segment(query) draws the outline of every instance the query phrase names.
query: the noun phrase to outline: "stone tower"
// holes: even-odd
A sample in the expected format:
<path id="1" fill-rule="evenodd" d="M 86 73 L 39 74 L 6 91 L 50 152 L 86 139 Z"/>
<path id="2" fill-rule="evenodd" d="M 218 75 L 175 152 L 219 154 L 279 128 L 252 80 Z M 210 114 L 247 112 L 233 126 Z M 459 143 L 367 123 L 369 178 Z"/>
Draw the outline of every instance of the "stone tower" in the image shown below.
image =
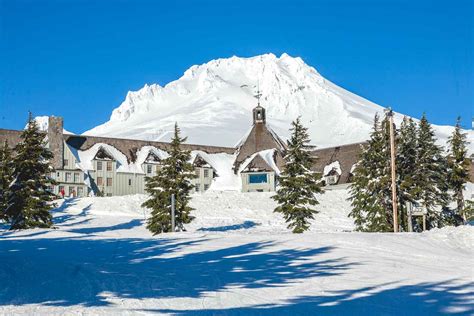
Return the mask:
<path id="1" fill-rule="evenodd" d="M 263 108 L 263 107 L 259 105 L 253 109 L 253 123 L 256 124 L 261 123 L 265 124 L 266 122 L 266 117 L 265 108 Z"/>
<path id="2" fill-rule="evenodd" d="M 49 145 L 49 149 L 50 149 L 54 156 L 52 161 L 52 165 L 54 169 L 63 169 L 64 144 L 63 137 L 63 117 L 58 117 L 50 116 L 48 120 L 48 129 L 47 133 Z"/>
<path id="3" fill-rule="evenodd" d="M 253 110 L 253 125 L 251 130 L 247 137 L 238 147 L 238 153 L 233 168 L 236 174 L 242 162 L 253 154 L 268 149 L 276 149 L 279 153 L 278 163 L 281 164 L 283 163 L 280 158 L 285 150 L 286 149 L 285 144 L 271 129 L 266 123 L 266 114 L 265 109 L 259 103 Z"/>

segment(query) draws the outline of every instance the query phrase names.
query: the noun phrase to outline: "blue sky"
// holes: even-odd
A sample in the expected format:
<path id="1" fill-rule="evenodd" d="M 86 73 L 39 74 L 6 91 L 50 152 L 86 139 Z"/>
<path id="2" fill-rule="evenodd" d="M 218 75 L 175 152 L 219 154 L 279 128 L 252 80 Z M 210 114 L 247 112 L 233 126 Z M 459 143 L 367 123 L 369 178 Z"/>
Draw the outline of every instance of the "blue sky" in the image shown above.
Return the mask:
<path id="1" fill-rule="evenodd" d="M 137 90 L 147 83 L 165 84 L 180 77 L 188 67 L 221 57 L 248 56 L 271 52 L 278 55 L 284 52 L 300 57 L 331 81 L 378 104 L 391 106 L 397 111 L 419 118 L 425 111 L 430 121 L 437 124 L 454 124 L 457 115 L 463 116 L 463 126 L 470 126 L 474 105 L 473 49 L 474 45 L 474 1 L 294 1 L 123 1 L 78 1 L 0 0 L 0 128 L 23 128 L 29 109 L 36 115 L 55 115 L 64 117 L 67 130 L 80 133 L 108 120 L 112 110 L 120 104 L 129 90 Z"/>

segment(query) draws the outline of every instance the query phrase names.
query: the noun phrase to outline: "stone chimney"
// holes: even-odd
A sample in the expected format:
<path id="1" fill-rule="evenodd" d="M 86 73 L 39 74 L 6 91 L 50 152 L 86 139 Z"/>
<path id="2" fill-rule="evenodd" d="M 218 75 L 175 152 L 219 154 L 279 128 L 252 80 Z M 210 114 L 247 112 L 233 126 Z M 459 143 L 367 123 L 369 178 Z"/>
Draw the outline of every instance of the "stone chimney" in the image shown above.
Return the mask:
<path id="1" fill-rule="evenodd" d="M 52 161 L 52 165 L 54 169 L 63 169 L 64 142 L 63 137 L 63 118 L 61 117 L 50 116 L 48 120 L 48 129 L 47 133 L 49 145 L 49 149 L 50 149 L 54 156 Z"/>

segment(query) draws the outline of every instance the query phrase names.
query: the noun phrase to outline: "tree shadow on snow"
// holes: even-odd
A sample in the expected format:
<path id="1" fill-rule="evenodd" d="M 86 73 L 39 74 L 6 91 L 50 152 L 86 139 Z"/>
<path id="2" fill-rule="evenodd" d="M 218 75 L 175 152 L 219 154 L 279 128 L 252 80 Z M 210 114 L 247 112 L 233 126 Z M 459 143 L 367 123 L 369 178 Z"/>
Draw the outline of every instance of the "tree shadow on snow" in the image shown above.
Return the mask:
<path id="1" fill-rule="evenodd" d="M 217 232 L 234 231 L 232 230 L 248 229 L 259 225 L 261 225 L 252 221 L 246 221 L 240 224 L 231 225 L 214 227 L 211 227 L 201 228 L 197 230 L 199 231 Z"/>
<path id="2" fill-rule="evenodd" d="M 191 240 L 159 238 L 155 239 L 103 239 L 95 240 L 79 238 L 7 240 L 0 243 L 0 275 L 2 279 L 2 290 L 0 290 L 0 305 L 16 305 L 35 304 L 61 306 L 81 305 L 88 306 L 100 306 L 109 304 L 103 293 L 108 293 L 114 297 L 135 299 L 187 297 L 198 298 L 209 292 L 222 290 L 230 286 L 249 288 L 263 288 L 278 287 L 308 278 L 337 275 L 342 273 L 352 265 L 341 259 L 317 259 L 320 255 L 330 252 L 330 247 L 302 250 L 292 249 L 274 250 L 272 242 L 261 242 L 249 243 L 222 249 L 203 250 L 204 239 Z M 182 248 L 190 249 L 184 254 L 176 252 Z"/>
<path id="3" fill-rule="evenodd" d="M 144 220 L 138 219 L 133 219 L 128 222 L 124 223 L 117 224 L 112 226 L 87 227 L 81 228 L 67 229 L 68 232 L 84 234 L 94 234 L 109 231 L 118 230 L 131 229 L 135 227 L 141 226 L 143 224 Z"/>
<path id="4" fill-rule="evenodd" d="M 77 204 L 78 200 L 76 199 L 66 199 L 61 206 L 53 210 L 52 211 L 53 217 L 53 221 L 54 225 L 69 226 L 73 225 L 82 224 L 90 221 L 90 219 L 84 219 L 78 222 L 77 220 L 87 216 L 91 208 L 92 204 L 87 205 L 86 207 L 82 208 L 80 213 L 74 214 L 66 213 L 62 215 L 57 215 L 63 212 L 68 208 Z"/>
<path id="5" fill-rule="evenodd" d="M 214 315 L 259 315 L 263 316 L 270 315 L 437 315 L 441 314 L 462 315 L 473 315 L 474 311 L 473 292 L 473 283 L 457 284 L 452 281 L 422 283 L 414 285 L 404 285 L 392 288 L 381 288 L 385 285 L 325 293 L 325 296 L 307 296 L 295 298 L 280 304 L 266 304 L 244 307 L 224 309 L 180 310 L 163 309 L 159 310 L 141 310 L 148 312 L 156 312 L 170 314 L 178 316 L 187 315 L 195 316 Z"/>

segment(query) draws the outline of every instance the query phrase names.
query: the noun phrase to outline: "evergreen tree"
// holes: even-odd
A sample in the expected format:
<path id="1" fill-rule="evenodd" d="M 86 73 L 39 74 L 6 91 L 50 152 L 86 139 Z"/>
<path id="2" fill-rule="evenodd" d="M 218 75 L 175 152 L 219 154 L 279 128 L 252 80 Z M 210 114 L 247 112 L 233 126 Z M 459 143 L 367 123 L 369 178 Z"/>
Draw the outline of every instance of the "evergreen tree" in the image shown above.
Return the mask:
<path id="1" fill-rule="evenodd" d="M 458 117 L 454 132 L 448 141 L 449 146 L 448 157 L 448 179 L 449 187 L 453 193 L 452 198 L 456 201 L 458 214 L 462 216 L 465 222 L 467 218 L 465 213 L 464 215 L 464 199 L 463 192 L 465 185 L 469 180 L 469 174 L 470 162 L 467 156 L 467 147 L 468 143 L 466 139 L 467 137 L 465 133 L 462 133 L 460 122 L 460 117 Z"/>
<path id="2" fill-rule="evenodd" d="M 194 186 L 189 181 L 196 177 L 193 166 L 189 161 L 191 157 L 189 151 L 181 149 L 181 144 L 187 140 L 180 137 L 180 130 L 176 123 L 169 153 L 169 157 L 164 160 L 161 169 L 158 170 L 156 175 L 146 179 L 146 191 L 150 194 L 150 198 L 141 205 L 152 210 L 151 216 L 148 220 L 147 227 L 153 234 L 157 234 L 171 231 L 171 195 L 175 194 L 175 222 L 177 230 L 184 230 L 184 224 L 190 223 L 194 217 L 189 216 L 192 209 L 188 204 L 190 199 L 189 195 Z"/>
<path id="3" fill-rule="evenodd" d="M 463 215 L 467 218 L 463 221 L 469 221 L 474 219 L 474 200 L 467 200 L 466 199 L 465 204 L 463 211 Z"/>
<path id="4" fill-rule="evenodd" d="M 309 136 L 306 128 L 302 126 L 299 118 L 292 123 L 291 131 L 292 135 L 289 141 L 287 141 L 288 149 L 287 153 L 285 157 L 286 163 L 284 170 L 279 177 L 280 187 L 273 198 L 279 204 L 274 211 L 282 213 L 285 219 L 288 224 L 288 228 L 293 230 L 293 233 L 301 233 L 309 229 L 309 220 L 314 219 L 314 215 L 318 213 L 313 207 L 318 204 L 315 193 L 323 193 L 321 181 L 320 182 L 321 175 L 311 170 L 313 157 L 310 156 Z"/>
<path id="5" fill-rule="evenodd" d="M 447 169 L 447 163 L 445 158 L 443 157 L 441 148 L 435 144 L 435 138 L 433 130 L 425 115 L 424 114 L 418 125 L 417 144 L 417 154 L 415 174 L 414 179 L 415 183 L 414 198 L 422 204 L 428 211 L 427 219 L 428 223 L 428 227 L 438 227 L 442 226 L 440 212 L 435 209 L 436 206 L 444 206 L 448 203 Z"/>
<path id="6" fill-rule="evenodd" d="M 7 221 L 6 211 L 8 203 L 8 197 L 9 187 L 13 179 L 12 176 L 13 168 L 13 164 L 11 150 L 8 145 L 6 139 L 3 146 L 0 150 L 0 221 Z"/>
<path id="7" fill-rule="evenodd" d="M 417 127 L 412 118 L 404 117 L 400 129 L 399 136 L 397 140 L 397 153 L 396 157 L 398 186 L 398 194 L 400 209 L 400 224 L 404 231 L 408 231 L 407 212 L 405 204 L 407 202 L 415 203 L 416 181 L 415 177 L 417 166 Z"/>
<path id="8" fill-rule="evenodd" d="M 21 133 L 21 141 L 15 146 L 14 150 L 16 154 L 13 160 L 13 180 L 8 190 L 8 205 L 6 210 L 6 214 L 11 225 L 11 229 L 24 229 L 37 227 L 46 228 L 52 226 L 52 215 L 49 213 L 53 206 L 51 202 L 54 198 L 54 196 L 49 189 L 54 182 L 49 175 L 52 170 L 50 161 L 53 157 L 52 153 L 46 147 L 45 138 L 45 134 L 40 132 L 35 120 L 33 120 L 30 112 L 27 128 Z"/>
<path id="9" fill-rule="evenodd" d="M 356 229 L 360 231 L 377 232 L 386 232 L 393 231 L 393 220 L 390 165 L 389 119 L 385 118 L 381 123 L 377 114 L 374 119 L 373 129 L 368 142 L 364 147 L 360 157 L 353 172 L 352 182 L 350 186 L 350 195 L 349 200 L 351 201 L 352 209 L 349 216 L 353 218 L 356 225 Z"/>

